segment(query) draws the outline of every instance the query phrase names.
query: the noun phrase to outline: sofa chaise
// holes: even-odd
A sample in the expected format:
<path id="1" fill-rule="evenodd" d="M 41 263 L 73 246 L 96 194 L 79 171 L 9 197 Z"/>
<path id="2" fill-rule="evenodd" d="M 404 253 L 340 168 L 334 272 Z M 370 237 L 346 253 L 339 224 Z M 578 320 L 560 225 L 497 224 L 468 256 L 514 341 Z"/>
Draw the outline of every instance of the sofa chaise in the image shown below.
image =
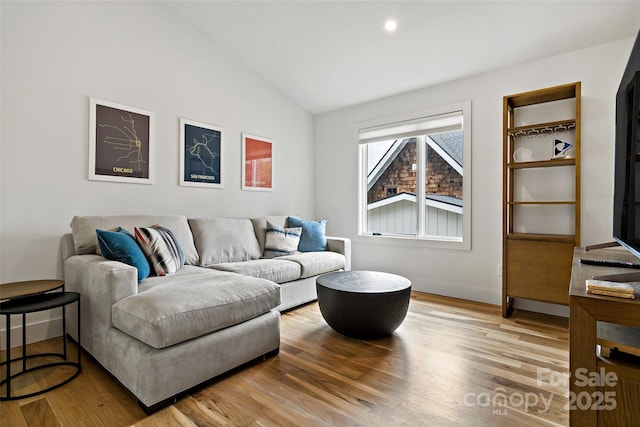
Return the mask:
<path id="1" fill-rule="evenodd" d="M 206 381 L 253 360 L 277 354 L 280 344 L 280 312 L 316 299 L 315 278 L 329 271 L 350 270 L 350 239 L 326 237 L 325 249 L 304 252 L 292 251 L 283 255 L 267 258 L 270 234 L 275 230 L 300 231 L 306 228 L 288 228 L 288 216 L 279 216 L 244 219 L 221 218 L 189 219 L 183 216 L 126 215 L 122 216 L 75 216 L 71 223 L 72 232 L 63 236 L 61 246 L 66 290 L 81 293 L 81 346 L 132 393 L 146 412 L 151 412 L 171 403 L 182 393 Z M 155 226 L 169 230 L 184 264 L 170 274 L 139 278 L 141 268 L 103 257 L 96 230 L 120 230 L 133 236 L 141 228 Z M 77 322 L 74 309 L 67 312 L 67 333 L 74 338 Z"/>

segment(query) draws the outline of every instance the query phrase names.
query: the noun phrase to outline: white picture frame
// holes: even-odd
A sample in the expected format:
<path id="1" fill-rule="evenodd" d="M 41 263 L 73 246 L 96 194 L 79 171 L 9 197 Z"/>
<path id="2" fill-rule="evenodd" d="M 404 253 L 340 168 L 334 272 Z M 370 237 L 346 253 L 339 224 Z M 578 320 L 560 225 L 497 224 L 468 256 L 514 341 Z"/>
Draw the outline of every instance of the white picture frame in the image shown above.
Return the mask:
<path id="1" fill-rule="evenodd" d="M 242 190 L 255 191 L 274 191 L 274 160 L 273 152 L 274 143 L 273 139 L 259 136 L 247 133 L 242 133 L 242 173 L 241 178 L 242 186 Z"/>
<path id="2" fill-rule="evenodd" d="M 224 152 L 224 131 L 222 127 L 186 119 L 180 117 L 180 173 L 179 182 L 181 186 L 216 188 L 224 188 Z"/>
<path id="3" fill-rule="evenodd" d="M 143 184 L 152 184 L 154 177 L 153 145 L 154 129 L 154 113 L 144 109 L 128 106 L 92 97 L 90 101 L 89 128 L 89 151 L 88 180 Z"/>

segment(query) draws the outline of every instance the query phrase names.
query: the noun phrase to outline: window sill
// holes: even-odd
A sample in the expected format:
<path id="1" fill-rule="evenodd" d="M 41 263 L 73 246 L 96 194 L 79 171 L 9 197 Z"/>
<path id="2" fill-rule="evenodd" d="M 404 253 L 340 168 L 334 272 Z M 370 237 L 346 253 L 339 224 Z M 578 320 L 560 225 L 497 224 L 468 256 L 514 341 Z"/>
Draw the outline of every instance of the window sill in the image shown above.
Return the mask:
<path id="1" fill-rule="evenodd" d="M 381 244 L 408 247 L 431 248 L 446 249 L 471 250 L 469 239 L 440 237 L 439 238 L 431 237 L 424 237 L 393 235 L 385 234 L 387 235 L 358 234 L 355 241 L 366 244 Z"/>

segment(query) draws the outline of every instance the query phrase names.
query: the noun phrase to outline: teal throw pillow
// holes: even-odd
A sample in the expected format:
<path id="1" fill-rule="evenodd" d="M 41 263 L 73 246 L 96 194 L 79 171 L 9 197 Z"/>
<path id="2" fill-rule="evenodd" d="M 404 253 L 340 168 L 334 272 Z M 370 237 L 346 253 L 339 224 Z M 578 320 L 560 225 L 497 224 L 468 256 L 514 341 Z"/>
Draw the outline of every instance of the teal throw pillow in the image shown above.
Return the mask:
<path id="1" fill-rule="evenodd" d="M 327 243 L 325 234 L 326 230 L 326 224 L 327 220 L 325 219 L 318 221 L 308 221 L 295 217 L 288 217 L 288 227 L 302 227 L 302 232 L 298 248 L 298 250 L 302 252 L 325 251 Z"/>
<path id="2" fill-rule="evenodd" d="M 150 266 L 148 261 L 135 239 L 127 230 L 119 227 L 117 231 L 108 231 L 97 229 L 96 232 L 101 252 L 106 259 L 117 261 L 136 267 L 138 271 L 138 282 L 142 281 L 150 275 Z"/>

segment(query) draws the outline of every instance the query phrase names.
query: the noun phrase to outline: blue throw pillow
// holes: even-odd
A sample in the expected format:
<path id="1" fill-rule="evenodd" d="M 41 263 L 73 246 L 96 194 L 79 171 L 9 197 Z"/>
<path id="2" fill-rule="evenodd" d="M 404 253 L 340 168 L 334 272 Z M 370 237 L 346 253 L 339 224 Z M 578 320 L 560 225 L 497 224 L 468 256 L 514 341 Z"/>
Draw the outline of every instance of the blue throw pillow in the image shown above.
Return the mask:
<path id="1" fill-rule="evenodd" d="M 302 227 L 302 232 L 298 248 L 298 250 L 302 252 L 325 251 L 327 243 L 325 234 L 326 230 L 326 219 L 318 221 L 306 221 L 296 217 L 288 217 L 288 227 Z"/>
<path id="2" fill-rule="evenodd" d="M 150 266 L 148 261 L 135 239 L 126 229 L 119 228 L 117 232 L 100 230 L 96 230 L 99 245 L 102 253 L 105 258 L 111 260 L 119 261 L 137 268 L 138 272 L 138 282 L 142 281 L 150 275 Z"/>

